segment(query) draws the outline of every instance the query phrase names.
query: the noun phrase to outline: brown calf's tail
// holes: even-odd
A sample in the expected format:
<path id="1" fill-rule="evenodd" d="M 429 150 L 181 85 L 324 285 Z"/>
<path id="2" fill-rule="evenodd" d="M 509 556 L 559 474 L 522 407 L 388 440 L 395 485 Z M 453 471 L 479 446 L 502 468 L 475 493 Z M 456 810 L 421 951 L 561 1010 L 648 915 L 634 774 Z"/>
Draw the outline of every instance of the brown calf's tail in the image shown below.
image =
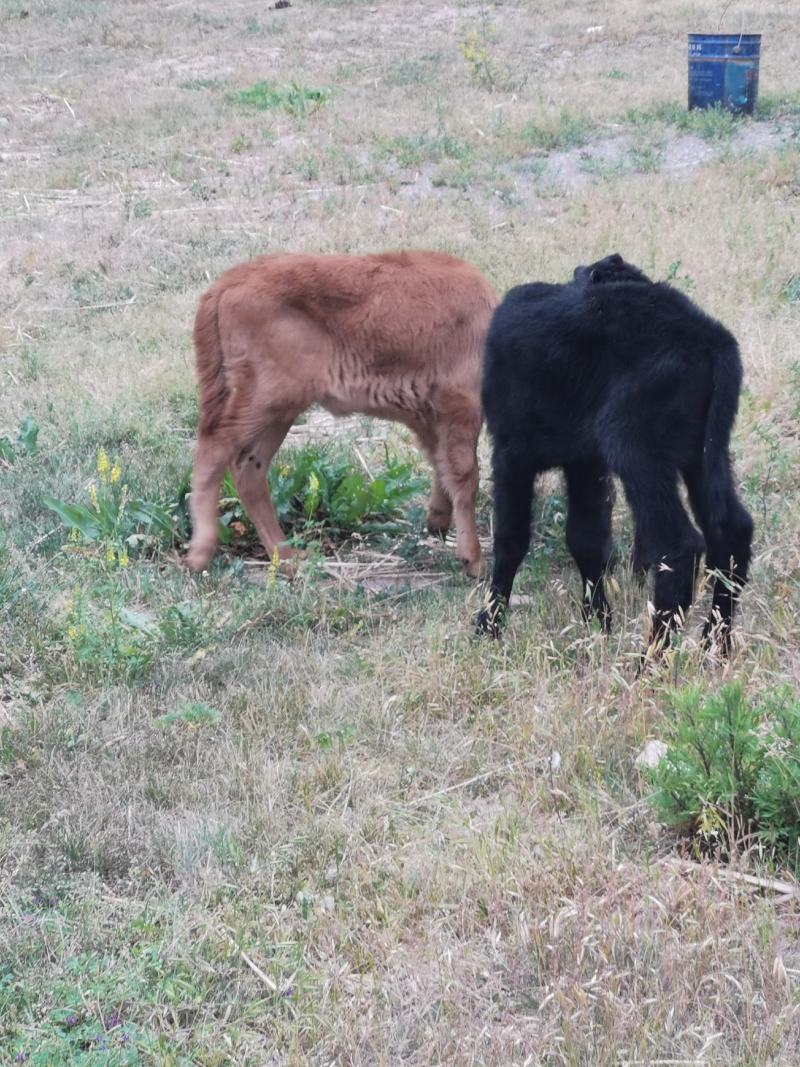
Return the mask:
<path id="1" fill-rule="evenodd" d="M 219 291 L 215 285 L 201 297 L 195 320 L 193 335 L 195 350 L 196 370 L 199 386 L 200 434 L 209 434 L 216 428 L 220 420 L 229 393 L 218 324 L 218 311 Z"/>

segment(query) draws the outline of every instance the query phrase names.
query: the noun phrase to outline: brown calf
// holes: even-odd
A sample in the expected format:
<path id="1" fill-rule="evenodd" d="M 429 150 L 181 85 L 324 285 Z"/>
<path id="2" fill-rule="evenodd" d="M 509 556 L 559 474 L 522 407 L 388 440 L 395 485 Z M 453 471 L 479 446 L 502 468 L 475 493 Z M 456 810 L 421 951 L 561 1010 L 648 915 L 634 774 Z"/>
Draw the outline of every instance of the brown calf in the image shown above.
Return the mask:
<path id="1" fill-rule="evenodd" d="M 429 531 L 445 533 L 455 517 L 458 556 L 472 577 L 483 572 L 475 521 L 475 500 L 478 483 L 476 448 L 481 424 L 480 369 L 483 343 L 497 298 L 488 282 L 473 267 L 451 256 L 433 252 L 403 252 L 359 257 L 276 254 L 236 266 L 221 276 L 201 298 L 193 331 L 200 390 L 200 420 L 191 495 L 193 532 L 187 563 L 194 571 L 206 568 L 216 548 L 219 483 L 226 468 L 231 467 L 239 496 L 268 553 L 291 557 L 269 495 L 266 476 L 270 462 L 297 416 L 316 402 L 337 416 L 357 412 L 402 422 L 412 430 L 432 463 L 433 477 L 427 518 Z"/>

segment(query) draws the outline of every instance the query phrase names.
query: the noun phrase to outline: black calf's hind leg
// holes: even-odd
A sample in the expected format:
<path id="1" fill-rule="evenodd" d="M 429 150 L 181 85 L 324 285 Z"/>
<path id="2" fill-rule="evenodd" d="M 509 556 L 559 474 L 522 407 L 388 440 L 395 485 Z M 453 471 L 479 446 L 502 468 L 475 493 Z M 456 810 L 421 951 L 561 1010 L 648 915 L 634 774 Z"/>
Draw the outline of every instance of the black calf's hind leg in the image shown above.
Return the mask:
<path id="1" fill-rule="evenodd" d="M 690 468 L 683 472 L 692 508 L 705 536 L 707 544 L 706 566 L 714 575 L 711 613 L 703 628 L 703 642 L 709 645 L 716 636 L 725 652 L 729 651 L 731 626 L 739 597 L 748 577 L 753 531 L 753 520 L 738 498 L 732 484 L 725 487 L 723 517 L 715 520 L 709 515 L 709 494 L 703 478 L 702 469 Z"/>
<path id="2" fill-rule="evenodd" d="M 695 584 L 705 544 L 702 537 L 690 521 L 681 503 L 677 488 L 677 471 L 659 466 L 640 462 L 637 468 L 620 473 L 635 520 L 641 565 L 655 570 L 654 595 L 654 616 L 649 643 L 659 649 L 668 645 L 672 631 L 681 626 L 694 597 Z"/>
<path id="3" fill-rule="evenodd" d="M 614 496 L 613 484 L 607 470 L 602 464 L 593 463 L 569 464 L 565 469 L 568 497 L 568 511 L 566 533 L 567 544 L 579 569 L 583 582 L 583 613 L 588 622 L 593 613 L 599 619 L 604 632 L 610 632 L 611 612 L 605 596 L 604 577 L 612 553 L 611 518 Z"/>
<path id="4" fill-rule="evenodd" d="M 527 552 L 530 542 L 534 471 L 528 461 L 506 451 L 500 446 L 495 446 L 493 457 L 494 501 L 495 520 L 493 573 L 487 605 L 479 614 L 476 620 L 477 630 L 498 636 L 500 624 L 509 600 L 515 575 Z"/>

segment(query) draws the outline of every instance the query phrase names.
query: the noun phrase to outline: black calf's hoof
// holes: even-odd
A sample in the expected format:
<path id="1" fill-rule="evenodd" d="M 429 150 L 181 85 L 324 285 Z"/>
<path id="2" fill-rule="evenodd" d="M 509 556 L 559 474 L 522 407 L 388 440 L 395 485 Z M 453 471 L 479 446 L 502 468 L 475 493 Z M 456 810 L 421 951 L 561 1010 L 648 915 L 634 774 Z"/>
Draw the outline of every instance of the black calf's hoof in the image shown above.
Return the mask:
<path id="1" fill-rule="evenodd" d="M 723 657 L 728 657 L 732 650 L 732 633 L 730 625 L 723 622 L 709 620 L 704 626 L 700 642 L 702 650 L 707 653 L 717 651 L 721 653 Z"/>
<path id="2" fill-rule="evenodd" d="M 496 639 L 500 637 L 502 629 L 502 613 L 496 609 L 484 608 L 477 616 L 475 620 L 476 632 L 479 634 L 486 634 Z"/>

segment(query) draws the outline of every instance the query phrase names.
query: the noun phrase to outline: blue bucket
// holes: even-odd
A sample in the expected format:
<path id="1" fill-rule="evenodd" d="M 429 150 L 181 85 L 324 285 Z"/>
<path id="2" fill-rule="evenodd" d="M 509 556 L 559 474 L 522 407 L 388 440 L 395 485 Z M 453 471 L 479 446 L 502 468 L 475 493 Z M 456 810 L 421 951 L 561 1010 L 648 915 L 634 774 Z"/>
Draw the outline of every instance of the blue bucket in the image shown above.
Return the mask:
<path id="1" fill-rule="evenodd" d="M 688 34 L 688 109 L 709 107 L 720 105 L 738 113 L 752 114 L 757 100 L 761 34 Z"/>

